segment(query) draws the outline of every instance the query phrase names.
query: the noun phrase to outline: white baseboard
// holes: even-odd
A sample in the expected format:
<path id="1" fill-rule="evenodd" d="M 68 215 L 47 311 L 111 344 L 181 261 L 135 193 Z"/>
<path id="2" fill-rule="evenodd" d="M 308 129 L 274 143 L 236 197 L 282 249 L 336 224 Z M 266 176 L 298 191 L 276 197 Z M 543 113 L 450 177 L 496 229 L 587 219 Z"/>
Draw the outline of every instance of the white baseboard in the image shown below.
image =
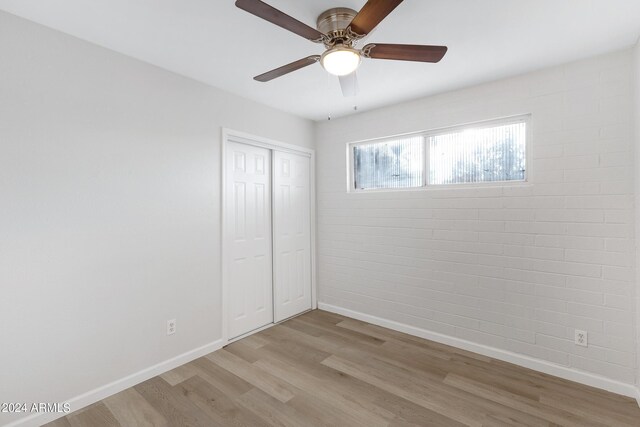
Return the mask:
<path id="1" fill-rule="evenodd" d="M 640 406 L 640 389 L 633 385 L 609 379 L 605 377 L 539 359 L 484 345 L 397 322 L 336 306 L 320 302 L 317 308 L 383 327 L 440 343 L 448 345 L 521 366 L 544 373 L 605 390 L 637 399 Z"/>
<path id="2" fill-rule="evenodd" d="M 168 371 L 210 353 L 220 349 L 223 345 L 222 339 L 220 339 L 147 368 L 72 398 L 64 401 L 65 403 L 69 403 L 72 411 L 76 411 L 110 396 Z M 40 414 L 33 414 L 4 426 L 7 427 L 25 427 L 38 426 L 50 422 L 67 415 L 63 413 L 42 413 Z"/>
<path id="3" fill-rule="evenodd" d="M 636 388 L 636 399 L 639 406 L 640 406 L 640 386 L 639 384 Z"/>

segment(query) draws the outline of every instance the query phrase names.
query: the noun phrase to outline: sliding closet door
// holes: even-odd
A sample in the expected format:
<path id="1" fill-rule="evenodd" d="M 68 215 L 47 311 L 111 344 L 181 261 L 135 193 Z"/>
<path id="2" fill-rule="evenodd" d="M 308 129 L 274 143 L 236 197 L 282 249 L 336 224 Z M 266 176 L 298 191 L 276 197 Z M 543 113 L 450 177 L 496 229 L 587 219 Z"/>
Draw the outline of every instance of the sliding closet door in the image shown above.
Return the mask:
<path id="1" fill-rule="evenodd" d="M 271 155 L 270 150 L 240 143 L 228 142 L 226 152 L 226 189 L 225 194 L 226 240 L 225 244 L 227 271 L 226 277 L 228 325 L 229 339 L 242 335 L 273 322 L 272 242 L 271 203 Z"/>
<path id="2" fill-rule="evenodd" d="M 274 151 L 273 157 L 274 161 L 274 207 L 273 211 L 274 223 L 274 276 L 275 322 L 280 321 L 310 309 L 312 303 L 311 292 L 310 187 L 310 158 L 290 153 Z"/>

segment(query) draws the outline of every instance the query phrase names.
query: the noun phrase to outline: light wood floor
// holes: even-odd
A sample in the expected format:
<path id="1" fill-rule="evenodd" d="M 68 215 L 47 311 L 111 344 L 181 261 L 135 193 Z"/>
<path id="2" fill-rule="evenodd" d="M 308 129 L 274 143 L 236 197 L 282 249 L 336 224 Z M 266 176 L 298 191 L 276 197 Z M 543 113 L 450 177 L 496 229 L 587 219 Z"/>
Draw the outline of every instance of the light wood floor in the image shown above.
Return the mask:
<path id="1" fill-rule="evenodd" d="M 634 400 L 560 379 L 496 360 L 322 311 L 314 311 L 234 343 L 225 348 L 120 393 L 50 424 L 57 427 L 82 426 L 177 426 L 465 426 L 640 426 L 640 409 Z"/>

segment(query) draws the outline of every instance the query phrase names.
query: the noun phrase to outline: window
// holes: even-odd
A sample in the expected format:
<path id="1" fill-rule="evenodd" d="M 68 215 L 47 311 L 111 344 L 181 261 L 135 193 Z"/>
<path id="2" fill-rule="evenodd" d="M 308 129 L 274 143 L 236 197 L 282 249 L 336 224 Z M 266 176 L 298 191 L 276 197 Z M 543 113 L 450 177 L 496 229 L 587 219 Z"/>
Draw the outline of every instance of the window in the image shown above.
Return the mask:
<path id="1" fill-rule="evenodd" d="M 412 137 L 376 143 L 357 145 L 353 146 L 354 172 L 354 185 L 356 189 L 405 188 L 420 187 L 424 185 L 424 139 L 421 135 Z"/>
<path id="2" fill-rule="evenodd" d="M 434 185 L 504 181 L 523 181 L 525 177 L 525 156 L 526 122 L 519 122 L 510 124 L 480 128 L 470 128 L 433 135 L 428 137 L 429 150 L 429 184 Z"/>
<path id="3" fill-rule="evenodd" d="M 426 132 L 377 142 L 364 142 L 349 145 L 352 164 L 352 190 L 397 189 L 456 184 L 519 181 L 526 181 L 526 148 L 528 116 Z"/>

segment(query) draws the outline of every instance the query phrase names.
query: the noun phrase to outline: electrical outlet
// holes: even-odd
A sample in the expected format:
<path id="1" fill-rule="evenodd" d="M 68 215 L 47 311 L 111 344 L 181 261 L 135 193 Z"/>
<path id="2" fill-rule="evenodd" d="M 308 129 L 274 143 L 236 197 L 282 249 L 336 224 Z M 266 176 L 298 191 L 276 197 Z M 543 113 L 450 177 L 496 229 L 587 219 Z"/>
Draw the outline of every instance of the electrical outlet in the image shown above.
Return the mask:
<path id="1" fill-rule="evenodd" d="M 176 319 L 172 319 L 167 321 L 167 335 L 170 335 L 175 334 L 176 330 Z"/>
<path id="2" fill-rule="evenodd" d="M 580 346 L 587 347 L 588 345 L 588 336 L 587 331 L 577 330 L 575 330 L 575 344 Z"/>

